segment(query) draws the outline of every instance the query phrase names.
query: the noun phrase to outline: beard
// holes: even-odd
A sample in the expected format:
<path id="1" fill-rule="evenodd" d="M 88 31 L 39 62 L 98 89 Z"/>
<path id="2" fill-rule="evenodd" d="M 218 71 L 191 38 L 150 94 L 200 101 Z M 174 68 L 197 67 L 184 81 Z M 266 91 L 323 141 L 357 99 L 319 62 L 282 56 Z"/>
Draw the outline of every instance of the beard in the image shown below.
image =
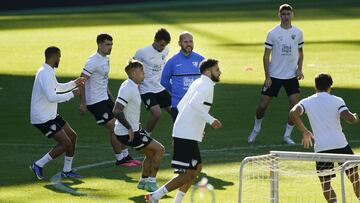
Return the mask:
<path id="1" fill-rule="evenodd" d="M 211 80 L 215 82 L 219 82 L 220 80 L 220 76 L 216 77 L 212 74 L 211 75 Z"/>
<path id="2" fill-rule="evenodd" d="M 182 51 L 185 53 L 191 53 L 193 49 L 193 47 L 189 46 L 185 47 L 181 47 Z M 189 48 L 191 49 L 188 49 Z"/>

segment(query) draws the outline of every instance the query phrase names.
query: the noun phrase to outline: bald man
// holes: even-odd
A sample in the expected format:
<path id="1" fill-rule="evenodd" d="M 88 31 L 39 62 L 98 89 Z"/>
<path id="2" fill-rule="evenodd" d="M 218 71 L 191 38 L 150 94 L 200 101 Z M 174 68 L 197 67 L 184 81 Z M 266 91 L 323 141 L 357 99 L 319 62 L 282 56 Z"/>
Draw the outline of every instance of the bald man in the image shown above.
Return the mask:
<path id="1" fill-rule="evenodd" d="M 174 122 L 178 112 L 177 106 L 179 102 L 183 97 L 187 91 L 192 82 L 200 77 L 200 70 L 199 68 L 200 62 L 204 60 L 203 56 L 193 51 L 194 46 L 193 35 L 189 31 L 185 31 L 180 34 L 178 43 L 181 49 L 178 53 L 171 57 L 167 62 L 163 70 L 161 80 L 161 85 L 165 87 L 167 91 L 171 94 L 171 111 Z"/>

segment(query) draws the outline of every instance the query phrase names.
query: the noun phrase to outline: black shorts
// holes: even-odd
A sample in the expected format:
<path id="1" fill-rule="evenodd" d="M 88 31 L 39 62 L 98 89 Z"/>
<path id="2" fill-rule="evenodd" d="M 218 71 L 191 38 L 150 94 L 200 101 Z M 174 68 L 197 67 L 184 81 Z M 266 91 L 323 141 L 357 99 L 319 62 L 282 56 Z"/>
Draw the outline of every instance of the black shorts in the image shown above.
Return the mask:
<path id="1" fill-rule="evenodd" d="M 173 168 L 180 169 L 196 169 L 198 164 L 201 164 L 202 162 L 198 145 L 198 142 L 194 140 L 183 139 L 179 138 L 173 137 L 173 153 L 172 160 L 171 164 Z"/>
<path id="2" fill-rule="evenodd" d="M 108 100 L 104 100 L 100 102 L 91 105 L 87 105 L 87 109 L 92 113 L 96 120 L 97 124 L 101 125 L 106 124 L 106 123 L 114 118 L 112 111 L 114 107 L 114 102 L 109 98 Z"/>
<path id="3" fill-rule="evenodd" d="M 117 138 L 122 144 L 133 147 L 134 149 L 139 150 L 146 147 L 152 140 L 152 138 L 147 135 L 144 130 L 141 130 L 134 132 L 134 138 L 132 142 L 130 142 L 128 141 L 129 137 L 129 135 L 118 135 L 116 136 Z"/>
<path id="4" fill-rule="evenodd" d="M 54 119 L 48 121 L 44 123 L 38 124 L 32 124 L 41 131 L 46 137 L 50 138 L 55 135 L 55 134 L 61 130 L 66 123 L 66 122 L 60 115 L 56 115 L 58 116 Z"/>
<path id="5" fill-rule="evenodd" d="M 149 93 L 141 94 L 141 98 L 147 110 L 151 108 L 152 106 L 159 105 L 161 109 L 162 108 L 169 107 L 171 106 L 171 97 L 168 91 L 167 90 L 163 90 L 163 91 L 156 93 Z"/>
<path id="6" fill-rule="evenodd" d="M 334 162 L 316 162 L 316 169 L 318 173 L 323 173 L 321 172 L 326 171 L 330 172 L 334 167 Z M 328 150 L 317 152 L 318 153 L 326 153 L 343 154 L 354 154 L 354 153 L 349 145 L 345 146 L 347 147 L 341 148 Z M 325 177 L 328 176 L 334 177 L 337 175 L 333 174 L 329 174 L 331 175 L 325 175 Z M 344 163 L 340 162 L 337 164 L 340 166 Z M 324 175 L 319 175 L 320 177 L 324 177 Z M 353 169 L 349 169 L 346 171 L 351 170 Z"/>
<path id="7" fill-rule="evenodd" d="M 265 85 L 262 87 L 261 94 L 266 95 L 272 97 L 277 97 L 280 90 L 283 85 L 285 89 L 286 90 L 287 96 L 289 96 L 293 94 L 300 93 L 300 89 L 299 82 L 295 76 L 295 78 L 287 79 L 282 79 L 272 78 L 271 76 L 272 83 L 270 87 L 265 87 Z"/>

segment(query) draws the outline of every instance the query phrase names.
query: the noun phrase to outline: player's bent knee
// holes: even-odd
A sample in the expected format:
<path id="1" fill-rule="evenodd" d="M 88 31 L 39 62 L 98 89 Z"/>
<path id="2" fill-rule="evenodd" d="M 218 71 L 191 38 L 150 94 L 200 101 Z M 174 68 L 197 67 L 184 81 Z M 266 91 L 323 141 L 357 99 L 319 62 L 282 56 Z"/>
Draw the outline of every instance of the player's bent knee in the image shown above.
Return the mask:
<path id="1" fill-rule="evenodd" d="M 165 149 L 163 145 L 159 144 L 158 144 L 155 149 L 155 155 L 159 157 L 163 157 L 164 152 L 165 154 Z"/>
<path id="2" fill-rule="evenodd" d="M 154 106 L 150 108 L 151 113 L 152 117 L 159 118 L 160 118 L 161 114 L 161 110 L 159 106 Z"/>

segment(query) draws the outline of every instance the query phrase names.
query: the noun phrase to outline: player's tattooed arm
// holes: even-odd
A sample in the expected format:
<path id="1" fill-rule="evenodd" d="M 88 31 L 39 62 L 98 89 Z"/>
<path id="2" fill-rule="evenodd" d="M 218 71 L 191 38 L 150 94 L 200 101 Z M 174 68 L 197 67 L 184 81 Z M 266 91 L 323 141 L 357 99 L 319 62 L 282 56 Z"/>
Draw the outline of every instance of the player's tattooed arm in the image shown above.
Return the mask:
<path id="1" fill-rule="evenodd" d="M 131 129 L 131 126 L 125 117 L 125 116 L 123 111 L 125 107 L 123 106 L 125 105 L 123 105 L 118 102 L 116 102 L 116 103 L 113 110 L 114 117 L 126 128 L 129 129 Z"/>

